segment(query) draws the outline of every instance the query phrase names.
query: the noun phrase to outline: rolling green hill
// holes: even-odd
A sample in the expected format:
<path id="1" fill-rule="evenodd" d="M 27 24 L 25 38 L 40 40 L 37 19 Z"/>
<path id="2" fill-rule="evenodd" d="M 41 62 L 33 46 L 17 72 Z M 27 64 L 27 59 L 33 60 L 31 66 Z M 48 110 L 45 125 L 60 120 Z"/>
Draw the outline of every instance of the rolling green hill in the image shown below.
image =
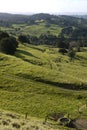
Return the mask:
<path id="1" fill-rule="evenodd" d="M 67 38 L 72 35 L 73 37 L 77 35 L 77 39 L 82 37 L 82 41 L 84 39 L 83 34 L 85 37 L 84 44 L 82 44 L 80 52 L 76 52 L 75 60 L 70 61 L 68 54 L 64 54 L 59 53 L 59 48 L 47 45 L 31 45 L 34 43 L 28 44 L 21 44 L 20 42 L 15 55 L 7 55 L 0 52 L 0 107 L 1 125 L 0 127 L 2 130 L 4 117 L 8 120 L 7 117 L 6 111 L 14 112 L 24 116 L 27 112 L 29 119 L 25 126 L 26 128 L 30 121 L 30 129 L 39 130 L 40 127 L 43 130 L 51 129 L 67 130 L 69 129 L 54 123 L 49 121 L 46 126 L 41 125 L 42 120 L 44 121 L 46 115 L 50 113 L 59 113 L 64 114 L 65 118 L 69 114 L 71 119 L 76 119 L 78 118 L 87 119 L 87 47 L 82 47 L 82 45 L 86 45 L 86 30 L 87 32 L 86 25 L 86 20 L 81 19 L 68 16 L 55 16 L 47 14 L 39 14 L 31 16 L 27 16 L 19 15 L 16 16 L 4 14 L 4 17 L 1 13 L 0 15 L 3 20 L 3 22 L 0 21 L 0 30 L 8 32 L 10 36 L 15 36 L 17 39 L 20 34 L 26 35 L 37 36 L 38 40 L 41 34 L 51 34 L 57 36 L 61 34 Z M 9 130 L 12 126 L 13 120 L 11 120 L 9 124 Z M 19 122 L 24 120 L 20 117 Z M 37 123 L 39 125 L 39 129 L 35 124 Z M 6 19 L 7 15 L 8 17 L 7 22 Z M 18 121 L 16 119 L 13 121 Z M 21 126 L 20 130 L 23 128 Z M 77 34 L 79 33 L 79 37 Z M 4 115 L 3 117 L 3 113 L 5 113 Z M 34 123 L 32 124 L 33 120 Z M 81 29 L 80 27 L 81 24 Z"/>
<path id="2" fill-rule="evenodd" d="M 47 32 L 51 32 L 49 33 L 57 36 L 58 36 L 58 35 L 61 31 L 62 28 L 60 26 L 46 23 L 45 21 L 37 21 L 35 22 L 39 24 L 28 25 L 26 24 L 13 24 L 12 27 L 0 27 L 1 30 L 4 31 L 5 31 L 12 35 L 17 35 L 17 36 L 21 34 L 35 36 L 39 37 L 41 34 L 46 34 Z"/>
<path id="3" fill-rule="evenodd" d="M 39 37 L 41 34 L 47 34 L 45 33 L 50 32 L 50 34 L 57 35 L 58 37 L 58 35 L 61 31 L 62 28 L 60 26 L 46 23 L 45 21 L 35 21 L 39 24 L 28 25 L 26 24 L 22 25 L 24 24 L 21 25 L 21 24 L 16 25 L 18 24 L 13 24 L 12 28 L 14 29 L 10 30 L 9 29 L 8 27 L 7 31 L 9 32 L 13 30 L 14 34 L 16 29 L 17 30 L 16 32 L 16 36 L 18 33 L 18 35 L 22 33 L 23 34 L 27 35 L 28 33 L 30 35 Z"/>
<path id="4" fill-rule="evenodd" d="M 2 30 L 6 31 L 12 35 L 18 35 L 22 33 L 22 34 L 26 34 L 38 36 L 41 34 L 45 33 L 49 31 L 50 31 L 50 33 L 58 36 L 58 35 L 61 31 L 61 29 L 68 27 L 73 27 L 74 29 L 76 28 L 78 29 L 85 28 L 86 31 L 87 25 L 87 19 L 77 18 L 73 16 L 58 15 L 57 17 L 57 15 L 43 14 L 43 13 L 31 15 L 17 15 L 2 13 L 0 13 L 0 30 Z"/>
<path id="5" fill-rule="evenodd" d="M 86 103 L 87 97 L 87 91 L 84 91 L 84 89 L 87 89 L 87 69 L 86 71 L 87 63 L 87 59 L 86 61 L 87 55 L 87 49 L 85 48 L 83 52 L 79 52 L 74 62 L 70 62 L 68 56 L 66 55 L 62 55 L 58 53 L 58 49 L 46 46 L 42 46 L 22 45 L 20 43 L 20 46 L 14 56 L 7 55 L 0 53 L 0 108 L 3 109 L 15 111 L 19 113 L 24 113 L 28 112 L 30 116 L 43 117 L 48 113 L 52 111 L 64 112 L 68 112 L 72 114 L 76 112 L 77 110 L 77 105 L 81 105 L 85 103 Z M 81 96 L 81 99 L 79 99 L 79 96 Z M 78 90 L 80 91 L 75 91 Z"/>
<path id="6" fill-rule="evenodd" d="M 73 16 L 57 15 L 59 16 L 54 15 L 39 13 L 41 14 L 29 15 L 19 15 L 5 14 L 1 13 L 0 16 L 0 31 L 4 31 L 11 35 L 11 36 L 15 36 L 17 38 L 21 35 L 26 35 L 31 43 L 31 44 L 48 44 L 53 45 L 51 44 L 57 45 L 59 44 L 57 43 L 61 41 L 59 39 L 63 40 L 64 37 L 65 39 L 66 40 L 62 42 L 67 42 L 65 43 L 69 44 L 69 42 L 73 41 L 77 42 L 78 46 L 80 45 L 81 46 L 87 47 L 87 19 L 77 18 Z M 47 43 L 47 38 L 46 40 L 47 35 L 51 36 L 49 38 L 53 36 L 57 40 L 52 41 L 52 39 L 51 38 L 51 43 Z M 45 36 L 42 39 L 42 43 L 40 39 L 43 34 Z M 54 43 L 54 41 L 56 41 L 55 44 Z M 38 41 L 36 40 L 39 39 Z M 43 42 L 44 40 L 44 43 Z"/>

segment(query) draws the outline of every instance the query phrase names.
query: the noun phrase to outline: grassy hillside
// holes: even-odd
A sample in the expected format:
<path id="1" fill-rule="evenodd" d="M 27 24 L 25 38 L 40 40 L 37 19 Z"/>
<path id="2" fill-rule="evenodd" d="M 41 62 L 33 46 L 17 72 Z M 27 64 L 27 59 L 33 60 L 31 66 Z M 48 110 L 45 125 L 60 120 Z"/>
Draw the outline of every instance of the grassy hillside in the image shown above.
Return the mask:
<path id="1" fill-rule="evenodd" d="M 87 69 L 86 71 L 87 65 L 87 51 L 86 47 L 82 52 L 77 53 L 77 56 L 74 62 L 70 62 L 68 56 L 66 55 L 62 55 L 58 53 L 58 49 L 46 46 L 42 46 L 22 45 L 20 44 L 19 48 L 14 56 L 7 55 L 0 53 L 0 108 L 6 110 L 14 111 L 18 113 L 24 114 L 27 112 L 29 116 L 37 117 L 41 117 L 44 118 L 48 113 L 53 112 L 59 112 L 70 113 L 73 118 L 78 116 L 78 106 L 80 107 L 87 103 L 87 91 L 83 90 L 87 88 Z M 86 119 L 87 114 L 87 110 L 83 111 L 83 115 Z M 82 89 L 82 91 L 79 90 Z"/>
<path id="2" fill-rule="evenodd" d="M 30 34 L 28 35 L 40 36 L 38 35 L 48 32 L 49 30 L 51 34 L 58 36 L 58 35 L 61 31 L 64 27 L 64 29 L 68 27 L 73 27 L 74 29 L 78 29 L 82 32 L 81 35 L 79 33 L 77 34 L 81 37 L 82 34 L 82 37 L 84 33 L 84 39 L 87 31 L 86 27 L 87 29 L 87 19 L 83 19 L 78 16 L 79 18 L 74 17 L 76 16 L 72 16 L 58 15 L 59 16 L 54 15 L 39 13 L 41 14 L 29 15 L 15 15 L 3 13 L 0 13 L 0 30 L 2 30 L 6 31 L 11 34 L 14 35 L 18 35 L 22 33 L 23 34 Z M 85 30 L 80 30 L 83 28 Z M 83 17 L 85 17 L 84 15 Z"/>
<path id="3" fill-rule="evenodd" d="M 49 30 L 50 34 L 57 35 L 58 37 L 58 35 L 61 31 L 61 27 L 57 25 L 53 25 L 51 24 L 47 25 L 49 24 L 44 21 L 40 22 L 42 21 L 36 21 L 36 24 L 31 25 L 23 24 L 13 24 L 12 27 L 0 27 L 1 30 L 6 31 L 9 33 L 15 35 L 13 34 L 17 35 L 21 34 L 22 31 L 22 34 L 28 35 L 26 34 L 37 36 L 37 37 L 41 35 L 42 34 L 44 34 L 48 32 Z"/>

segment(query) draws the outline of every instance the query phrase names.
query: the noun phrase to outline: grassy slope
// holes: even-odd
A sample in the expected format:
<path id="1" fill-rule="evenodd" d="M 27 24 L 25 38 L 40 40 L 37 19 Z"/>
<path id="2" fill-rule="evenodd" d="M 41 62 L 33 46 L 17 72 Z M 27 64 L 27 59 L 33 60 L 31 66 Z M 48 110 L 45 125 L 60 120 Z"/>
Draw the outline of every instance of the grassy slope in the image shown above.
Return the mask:
<path id="1" fill-rule="evenodd" d="M 48 27 L 47 28 L 46 23 L 39 23 L 38 25 L 36 24 L 37 25 L 28 26 L 24 27 L 24 29 L 23 33 L 27 34 L 28 33 L 32 35 L 40 36 L 38 35 L 43 34 L 44 34 L 48 32 L 49 30 L 50 32 L 50 33 L 54 35 L 58 35 L 60 33 L 61 29 L 62 28 L 56 25 L 51 25 Z"/>
<path id="2" fill-rule="evenodd" d="M 22 113 L 23 114 L 27 112 L 30 116 L 39 117 L 44 117 L 47 113 L 56 111 L 57 112 L 69 112 L 72 116 L 73 117 L 78 115 L 77 108 L 78 105 L 81 106 L 85 104 L 87 100 L 87 91 L 80 91 L 65 89 L 62 88 L 65 83 L 69 88 L 69 84 L 77 85 L 79 85 L 75 87 L 79 87 L 82 84 L 86 84 L 87 82 L 87 69 L 86 71 L 87 63 L 87 49 L 83 50 L 85 51 L 77 54 L 78 55 L 74 62 L 69 62 L 69 60 L 67 56 L 59 54 L 57 48 L 53 48 L 46 46 L 40 46 L 24 45 L 20 45 L 17 52 L 15 56 L 11 56 L 0 53 L 0 107 L 1 109 L 14 111 L 18 113 Z M 83 116 L 87 115 L 87 111 L 83 112 Z M 61 62 L 58 61 L 61 56 Z M 81 99 L 78 99 L 80 94 Z"/>
<path id="3" fill-rule="evenodd" d="M 9 33 L 20 34 L 21 34 L 22 31 L 22 34 L 27 34 L 25 35 L 29 34 L 31 35 L 40 36 L 42 34 L 47 33 L 49 30 L 51 34 L 59 36 L 57 35 L 59 34 L 61 30 L 61 26 L 60 28 L 59 26 L 50 24 L 50 26 L 49 27 L 45 26 L 47 25 L 46 22 L 40 22 L 40 23 L 32 25 L 22 24 L 13 24 L 12 27 L 8 28 L 4 27 L 0 27 L 1 30 L 6 31 Z"/>

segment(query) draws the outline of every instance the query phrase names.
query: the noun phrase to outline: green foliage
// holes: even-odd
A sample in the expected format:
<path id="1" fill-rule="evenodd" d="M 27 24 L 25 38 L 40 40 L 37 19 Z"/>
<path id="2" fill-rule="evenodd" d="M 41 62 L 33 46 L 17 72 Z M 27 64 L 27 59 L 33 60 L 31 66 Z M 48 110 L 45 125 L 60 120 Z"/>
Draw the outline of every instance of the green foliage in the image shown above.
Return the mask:
<path id="1" fill-rule="evenodd" d="M 19 34 L 18 39 L 21 43 L 30 43 L 28 36 L 24 35 L 20 35 Z"/>
<path id="2" fill-rule="evenodd" d="M 50 33 L 50 32 L 46 34 L 41 34 L 39 38 L 38 37 L 39 43 L 40 44 L 44 44 L 56 46 L 57 42 L 57 37 L 51 34 Z"/>
<path id="3" fill-rule="evenodd" d="M 0 42 L 0 51 L 7 54 L 12 54 L 12 56 L 15 52 L 17 47 L 18 47 L 18 43 L 14 37 L 6 37 L 8 38 L 3 38 Z"/>
<path id="4" fill-rule="evenodd" d="M 8 33 L 1 31 L 0 32 L 0 40 L 4 38 L 5 38 L 9 37 Z"/>

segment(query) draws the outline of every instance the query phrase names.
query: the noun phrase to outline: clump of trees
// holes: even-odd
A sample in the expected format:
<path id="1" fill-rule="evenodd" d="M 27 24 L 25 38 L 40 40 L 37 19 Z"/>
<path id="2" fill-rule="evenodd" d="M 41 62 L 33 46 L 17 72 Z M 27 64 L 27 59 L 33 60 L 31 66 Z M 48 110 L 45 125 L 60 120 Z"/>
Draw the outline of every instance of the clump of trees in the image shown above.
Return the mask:
<path id="1" fill-rule="evenodd" d="M 4 38 L 9 37 L 9 34 L 5 32 L 0 31 L 0 40 Z"/>
<path id="2" fill-rule="evenodd" d="M 27 35 L 20 35 L 19 34 L 18 39 L 21 43 L 30 43 L 30 39 L 29 41 L 30 37 Z"/>
<path id="3" fill-rule="evenodd" d="M 11 36 L 9 36 L 9 34 L 5 32 L 2 32 L 1 30 L 0 35 L 0 51 L 6 54 L 11 54 L 12 56 L 15 52 L 18 46 L 18 42 L 17 42 L 16 38 L 15 38 Z"/>
<path id="4" fill-rule="evenodd" d="M 37 45 L 43 44 L 56 46 L 57 42 L 57 36 L 50 34 L 50 32 L 46 32 L 48 33 L 42 34 L 38 37 L 36 36 L 24 35 L 20 35 L 19 34 L 18 39 L 21 43 L 25 43 Z"/>

